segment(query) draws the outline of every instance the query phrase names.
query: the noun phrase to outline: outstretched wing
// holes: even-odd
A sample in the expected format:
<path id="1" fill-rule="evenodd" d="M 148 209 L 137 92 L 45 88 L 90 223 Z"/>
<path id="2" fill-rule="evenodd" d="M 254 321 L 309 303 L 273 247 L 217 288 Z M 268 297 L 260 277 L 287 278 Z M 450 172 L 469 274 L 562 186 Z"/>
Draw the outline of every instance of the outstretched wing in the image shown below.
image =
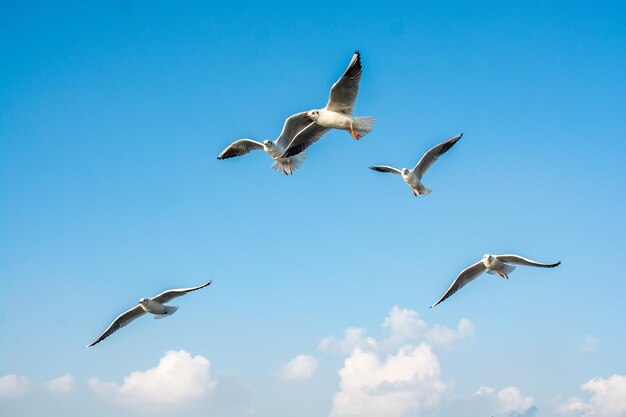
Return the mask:
<path id="1" fill-rule="evenodd" d="M 460 273 L 446 292 L 431 308 L 434 307 L 448 298 L 477 277 L 483 272 L 484 272 L 486 268 L 481 260 L 478 262 L 467 268 Z"/>
<path id="2" fill-rule="evenodd" d="M 339 80 L 332 86 L 329 100 L 326 106 L 327 110 L 344 113 L 351 116 L 352 111 L 358 92 L 362 70 L 360 56 L 360 52 L 356 50 L 346 70 Z"/>
<path id="3" fill-rule="evenodd" d="M 121 328 L 127 325 L 132 321 L 146 313 L 140 305 L 138 305 L 119 315 L 107 328 L 95 341 L 85 347 L 90 347 L 100 342 Z"/>
<path id="4" fill-rule="evenodd" d="M 254 150 L 263 149 L 263 144 L 259 142 L 249 139 L 241 139 L 234 142 L 228 146 L 222 151 L 218 157 L 219 160 L 221 160 L 244 155 Z"/>
<path id="5" fill-rule="evenodd" d="M 330 129 L 313 122 L 296 134 L 287 147 L 281 157 L 284 158 L 296 155 L 302 152 L 311 145 L 320 139 Z"/>
<path id="6" fill-rule="evenodd" d="M 370 166 L 369 168 L 376 171 L 381 172 L 390 173 L 400 175 L 402 174 L 400 170 L 396 168 L 389 166 Z"/>
<path id="7" fill-rule="evenodd" d="M 535 267 L 552 268 L 558 266 L 562 262 L 550 263 L 541 263 L 521 257 L 522 256 L 511 254 L 504 255 L 497 255 L 496 258 L 501 261 L 507 264 L 516 265 L 534 266 Z"/>
<path id="8" fill-rule="evenodd" d="M 212 281 L 206 283 L 195 287 L 189 288 L 177 289 L 173 289 L 165 291 L 152 298 L 152 300 L 162 304 L 170 301 L 187 293 L 198 290 L 205 287 L 211 285 Z"/>
<path id="9" fill-rule="evenodd" d="M 300 112 L 288 117 L 285 121 L 282 132 L 276 141 L 276 144 L 279 149 L 286 149 L 295 136 L 305 128 L 314 123 L 313 121 L 305 117 L 308 112 Z"/>
<path id="10" fill-rule="evenodd" d="M 461 138 L 463 134 L 462 133 L 455 136 L 434 147 L 424 154 L 420 160 L 412 170 L 415 175 L 421 180 L 421 179 L 424 174 L 434 163 L 439 157 L 445 153 Z"/>

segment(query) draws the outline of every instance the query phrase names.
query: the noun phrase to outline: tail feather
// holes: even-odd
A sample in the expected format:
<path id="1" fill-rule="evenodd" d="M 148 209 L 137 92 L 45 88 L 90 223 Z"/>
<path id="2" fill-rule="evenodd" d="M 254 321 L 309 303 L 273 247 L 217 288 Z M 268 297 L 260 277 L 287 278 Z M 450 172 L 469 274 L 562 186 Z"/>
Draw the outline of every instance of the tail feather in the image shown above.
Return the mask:
<path id="1" fill-rule="evenodd" d="M 375 116 L 368 116 L 364 117 L 354 117 L 355 124 L 354 122 L 353 129 L 362 137 L 369 133 L 374 128 L 375 122 Z"/>
<path id="2" fill-rule="evenodd" d="M 285 169 L 288 170 L 287 163 L 290 162 L 292 170 L 295 170 L 301 167 L 302 164 L 306 158 L 307 155 L 305 151 L 304 151 L 296 155 L 286 158 L 281 158 L 275 159 L 272 168 L 278 172 L 282 172 L 282 168 L 281 163 L 285 163 Z"/>
<path id="3" fill-rule="evenodd" d="M 504 264 L 502 268 L 507 275 L 511 273 L 516 267 L 512 265 L 506 264 Z M 488 274 L 495 275 L 499 275 L 498 271 L 492 270 L 488 270 L 486 271 Z"/>
<path id="4" fill-rule="evenodd" d="M 417 191 L 419 195 L 424 196 L 429 194 L 433 191 L 421 183 L 419 183 L 417 187 Z"/>
<path id="5" fill-rule="evenodd" d="M 154 319 L 161 319 L 169 316 L 174 314 L 178 309 L 180 307 L 176 306 L 165 306 L 165 313 L 160 315 L 155 314 L 154 317 Z"/>

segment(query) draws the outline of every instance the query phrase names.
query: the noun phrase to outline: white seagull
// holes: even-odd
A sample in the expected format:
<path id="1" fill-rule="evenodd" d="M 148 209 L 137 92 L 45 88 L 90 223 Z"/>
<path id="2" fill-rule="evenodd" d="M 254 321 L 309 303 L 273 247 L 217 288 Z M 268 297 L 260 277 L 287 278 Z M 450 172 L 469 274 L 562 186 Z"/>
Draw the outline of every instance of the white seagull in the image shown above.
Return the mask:
<path id="1" fill-rule="evenodd" d="M 508 275 L 515 269 L 516 265 L 522 265 L 546 268 L 552 268 L 558 266 L 562 262 L 550 263 L 552 264 L 541 263 L 524 258 L 518 255 L 513 254 L 497 255 L 485 254 L 480 261 L 467 268 L 460 273 L 446 292 L 431 308 L 434 307 L 445 300 L 485 271 L 489 274 L 494 275 L 499 275 L 500 277 L 508 279 Z"/>
<path id="2" fill-rule="evenodd" d="M 267 140 L 260 142 L 250 139 L 241 139 L 234 142 L 225 148 L 217 158 L 221 160 L 244 155 L 254 150 L 263 150 L 275 161 L 272 168 L 278 171 L 282 171 L 285 175 L 289 175 L 285 167 L 286 165 L 288 170 L 292 175 L 294 169 L 299 168 L 306 157 L 306 153 L 304 152 L 288 157 L 281 157 L 287 146 L 298 133 L 308 127 L 301 137 L 307 141 L 316 141 L 330 129 L 315 124 L 306 117 L 306 112 L 300 112 L 287 118 L 284 124 L 283 129 L 279 137 L 274 141 Z"/>
<path id="3" fill-rule="evenodd" d="M 321 136 L 306 134 L 307 130 L 319 126 L 349 131 L 352 136 L 357 140 L 373 130 L 375 120 L 374 116 L 360 117 L 352 117 L 353 108 L 358 92 L 362 71 L 359 51 L 356 51 L 343 75 L 331 88 L 329 100 L 325 108 L 306 111 L 306 117 L 316 123 L 305 128 L 290 142 L 282 156 L 287 157 L 298 154 L 318 140 Z"/>
<path id="4" fill-rule="evenodd" d="M 464 135 L 461 133 L 434 147 L 424 154 L 420 160 L 412 170 L 405 168 L 399 169 L 389 166 L 380 165 L 368 167 L 376 171 L 396 174 L 401 175 L 405 182 L 410 186 L 413 191 L 414 196 L 421 195 L 427 195 L 432 191 L 421 183 L 421 178 L 439 157 L 445 153 Z"/>
<path id="5" fill-rule="evenodd" d="M 119 315 L 95 341 L 85 347 L 90 347 L 100 342 L 121 328 L 127 325 L 132 321 L 141 316 L 147 313 L 152 313 L 155 319 L 159 319 L 170 316 L 178 310 L 178 306 L 165 306 L 164 304 L 187 293 L 201 289 L 211 284 L 212 280 L 206 283 L 196 287 L 180 289 L 173 289 L 165 291 L 152 298 L 141 298 L 138 305 Z"/>

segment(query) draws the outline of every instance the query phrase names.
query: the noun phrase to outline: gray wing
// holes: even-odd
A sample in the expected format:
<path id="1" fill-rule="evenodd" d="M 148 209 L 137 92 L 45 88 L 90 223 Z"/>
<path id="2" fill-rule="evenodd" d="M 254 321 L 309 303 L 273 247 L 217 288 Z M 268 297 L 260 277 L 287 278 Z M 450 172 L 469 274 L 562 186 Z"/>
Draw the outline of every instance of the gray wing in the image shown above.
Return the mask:
<path id="1" fill-rule="evenodd" d="M 340 112 L 351 116 L 352 111 L 358 92 L 362 70 L 360 56 L 360 52 L 356 51 L 351 60 L 348 67 L 342 76 L 331 88 L 329 100 L 326 106 L 326 110 Z"/>
<path id="2" fill-rule="evenodd" d="M 424 174 L 434 163 L 439 157 L 445 153 L 461 138 L 463 134 L 462 133 L 455 136 L 434 147 L 424 154 L 420 160 L 412 170 L 415 175 L 421 180 L 421 179 Z"/>
<path id="3" fill-rule="evenodd" d="M 535 267 L 552 268 L 558 266 L 562 262 L 550 263 L 540 263 L 517 255 L 511 254 L 507 254 L 505 255 L 497 255 L 496 258 L 501 261 L 507 264 L 516 265 L 534 266 Z"/>
<path id="4" fill-rule="evenodd" d="M 458 291 L 460 289 L 480 275 L 486 268 L 481 260 L 461 272 L 446 292 L 431 308 L 434 307 L 448 298 Z"/>
<path id="5" fill-rule="evenodd" d="M 305 117 L 308 112 L 300 112 L 288 117 L 285 121 L 282 132 L 276 141 L 278 148 L 282 149 L 286 149 L 292 140 L 298 133 L 311 124 L 315 122 Z"/>
<path id="6" fill-rule="evenodd" d="M 198 290 L 205 287 L 210 285 L 213 281 L 209 281 L 209 282 L 195 287 L 179 289 L 173 289 L 165 291 L 152 298 L 152 300 L 162 304 L 170 301 L 187 293 Z"/>
<path id="7" fill-rule="evenodd" d="M 263 144 L 259 142 L 249 139 L 241 139 L 234 142 L 228 146 L 222 151 L 218 157 L 219 160 L 221 160 L 244 155 L 254 150 L 258 150 L 263 149 Z"/>
<path id="8" fill-rule="evenodd" d="M 313 122 L 296 134 L 287 147 L 281 157 L 284 158 L 296 155 L 302 152 L 311 145 L 317 141 L 330 129 Z"/>
<path id="9" fill-rule="evenodd" d="M 90 347 L 100 342 L 121 328 L 127 325 L 132 321 L 146 313 L 140 305 L 138 305 L 119 315 L 107 328 L 97 339 L 86 347 Z"/>
<path id="10" fill-rule="evenodd" d="M 399 169 L 389 166 L 370 166 L 369 168 L 376 171 L 381 172 L 390 173 L 394 174 L 401 175 L 401 171 Z"/>

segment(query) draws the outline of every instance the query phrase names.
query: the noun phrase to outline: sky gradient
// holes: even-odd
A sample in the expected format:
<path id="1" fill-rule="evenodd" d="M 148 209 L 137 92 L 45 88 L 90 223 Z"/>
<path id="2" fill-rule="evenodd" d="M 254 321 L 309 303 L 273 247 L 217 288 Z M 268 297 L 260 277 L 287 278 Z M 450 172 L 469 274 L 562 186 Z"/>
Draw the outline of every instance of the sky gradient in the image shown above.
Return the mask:
<path id="1" fill-rule="evenodd" d="M 157 367 L 160 359 L 184 364 L 181 379 L 202 390 L 192 396 L 187 389 L 171 400 L 179 415 L 348 416 L 336 399 L 351 379 L 345 372 L 364 353 L 383 361 L 408 351 L 434 366 L 428 378 L 410 381 L 406 410 L 371 410 L 371 416 L 453 416 L 466 409 L 477 415 L 624 416 L 626 409 L 600 410 L 594 399 L 606 385 L 626 396 L 626 371 L 624 319 L 626 286 L 621 268 L 626 244 L 624 153 L 626 149 L 626 7 L 623 2 L 545 1 L 472 2 L 296 2 L 231 3 L 122 1 L 105 3 L 1 1 L 0 6 L 0 272 L 4 295 L 0 309 L 0 413 L 13 416 L 162 415 L 136 405 L 149 397 L 116 391 L 128 375 Z M 346 132 L 332 131 L 310 149 L 303 167 L 289 178 L 270 169 L 271 160 L 260 152 L 221 162 L 215 158 L 223 148 L 237 138 L 275 139 L 289 114 L 325 106 L 329 90 L 358 48 L 362 52 L 363 74 L 354 115 L 376 115 L 374 132 L 356 143 Z M 84 349 L 121 311 L 165 289 L 198 285 L 210 279 L 213 286 L 171 303 L 181 307 L 174 317 L 158 321 L 143 317 L 94 348 Z M 462 269 L 488 253 L 516 253 L 543 262 L 563 261 L 553 270 L 518 268 L 507 282 L 485 274 L 434 309 L 429 309 Z M 432 194 L 417 199 L 399 178 L 366 169 L 375 163 L 412 167 L 427 149 L 461 131 L 465 136 L 423 177 Z M 346 328 L 364 329 L 352 341 L 344 340 Z"/>

